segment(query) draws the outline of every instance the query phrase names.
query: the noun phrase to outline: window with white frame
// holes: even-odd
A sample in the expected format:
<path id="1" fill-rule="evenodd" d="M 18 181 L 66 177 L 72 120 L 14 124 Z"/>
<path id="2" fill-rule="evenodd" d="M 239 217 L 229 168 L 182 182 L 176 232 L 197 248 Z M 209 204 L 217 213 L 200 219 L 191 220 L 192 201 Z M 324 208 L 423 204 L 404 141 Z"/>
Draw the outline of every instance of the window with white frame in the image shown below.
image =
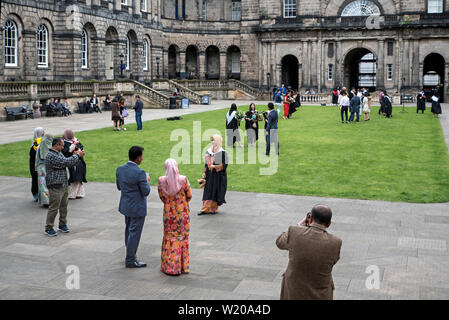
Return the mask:
<path id="1" fill-rule="evenodd" d="M 333 80 L 334 67 L 333 64 L 329 64 L 328 67 L 328 79 L 329 81 Z"/>
<path id="2" fill-rule="evenodd" d="M 127 0 L 121 0 L 121 4 L 123 5 L 127 5 L 127 3 L 128 5 Z"/>
<path id="3" fill-rule="evenodd" d="M 427 12 L 430 13 L 443 13 L 443 0 L 428 0 L 427 4 L 428 4 L 427 8 Z"/>
<path id="4" fill-rule="evenodd" d="M 49 39 L 48 34 L 48 30 L 46 26 L 42 24 L 38 27 L 37 36 L 37 49 L 38 67 L 48 67 L 48 49 L 49 47 L 48 43 Z"/>
<path id="5" fill-rule="evenodd" d="M 13 21 L 9 20 L 5 22 L 4 37 L 5 59 L 5 66 L 11 66 L 13 67 L 18 65 L 17 56 L 18 45 L 17 44 L 17 26 Z"/>
<path id="6" fill-rule="evenodd" d="M 141 0 L 141 11 L 146 12 L 147 12 L 147 0 Z"/>
<path id="7" fill-rule="evenodd" d="M 148 46 L 148 41 L 145 39 L 143 43 L 143 55 L 144 61 L 143 66 L 143 70 L 146 71 L 148 70 L 148 50 L 149 44 Z"/>
<path id="8" fill-rule="evenodd" d="M 241 0 L 233 0 L 232 3 L 232 21 L 240 21 L 241 19 Z"/>
<path id="9" fill-rule="evenodd" d="M 387 64 L 387 80 L 393 80 L 393 65 L 391 64 Z"/>
<path id="10" fill-rule="evenodd" d="M 82 30 L 81 47 L 81 58 L 82 68 L 88 68 L 88 51 L 89 43 L 88 34 L 86 30 L 84 29 Z"/>
<path id="11" fill-rule="evenodd" d="M 203 20 L 207 20 L 207 0 L 203 0 L 202 3 L 202 14 Z"/>
<path id="12" fill-rule="evenodd" d="M 126 51 L 126 70 L 130 70 L 130 62 L 131 46 L 131 42 L 129 36 L 127 36 Z"/>
<path id="13" fill-rule="evenodd" d="M 296 16 L 296 0 L 284 0 L 284 18 L 295 18 Z"/>

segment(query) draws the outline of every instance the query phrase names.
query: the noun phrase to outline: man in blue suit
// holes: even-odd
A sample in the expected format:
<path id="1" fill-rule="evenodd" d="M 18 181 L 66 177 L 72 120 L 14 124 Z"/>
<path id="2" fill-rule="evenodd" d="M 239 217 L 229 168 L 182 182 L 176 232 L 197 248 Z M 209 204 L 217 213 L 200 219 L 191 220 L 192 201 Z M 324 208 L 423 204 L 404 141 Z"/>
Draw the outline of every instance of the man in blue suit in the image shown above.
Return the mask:
<path id="1" fill-rule="evenodd" d="M 271 143 L 274 143 L 276 148 L 276 154 L 279 155 L 279 151 L 278 130 L 278 114 L 279 114 L 278 110 L 274 110 L 274 105 L 270 102 L 268 105 L 269 112 L 268 114 L 267 123 L 265 131 L 266 139 L 266 155 L 270 155 L 270 147 Z"/>
<path id="2" fill-rule="evenodd" d="M 117 187 L 121 192 L 121 197 L 119 207 L 119 212 L 125 216 L 126 229 L 125 230 L 126 262 L 126 268 L 137 268 L 146 267 L 146 264 L 137 260 L 136 255 L 137 249 L 139 244 L 144 223 L 147 212 L 147 197 L 150 192 L 150 178 L 143 170 L 138 167 L 141 163 L 143 159 L 143 148 L 138 146 L 132 146 L 129 151 L 129 162 L 117 168 L 116 173 L 116 183 Z"/>

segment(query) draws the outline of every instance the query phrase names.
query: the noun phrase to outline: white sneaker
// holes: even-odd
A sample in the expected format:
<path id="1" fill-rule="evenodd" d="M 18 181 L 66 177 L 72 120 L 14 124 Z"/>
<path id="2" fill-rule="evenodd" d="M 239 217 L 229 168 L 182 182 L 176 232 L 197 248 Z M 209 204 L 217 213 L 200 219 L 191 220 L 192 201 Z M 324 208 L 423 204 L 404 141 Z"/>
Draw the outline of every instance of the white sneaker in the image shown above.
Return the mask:
<path id="1" fill-rule="evenodd" d="M 122 129 L 125 131 L 128 129 L 124 128 Z"/>

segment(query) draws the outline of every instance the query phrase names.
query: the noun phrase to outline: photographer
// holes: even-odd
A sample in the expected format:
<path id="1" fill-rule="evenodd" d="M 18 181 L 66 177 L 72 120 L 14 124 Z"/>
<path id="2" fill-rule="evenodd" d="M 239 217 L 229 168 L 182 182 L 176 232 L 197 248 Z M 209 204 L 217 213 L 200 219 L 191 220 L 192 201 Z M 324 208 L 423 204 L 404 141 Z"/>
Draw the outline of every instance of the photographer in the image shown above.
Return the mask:
<path id="1" fill-rule="evenodd" d="M 289 250 L 289 263 L 286 271 L 283 276 L 280 300 L 333 300 L 334 285 L 332 275 L 332 269 L 339 259 L 342 240 L 326 231 L 331 224 L 332 212 L 329 207 L 322 205 L 316 205 L 312 209 L 298 225 L 289 227 L 288 232 L 284 232 L 277 238 L 276 244 L 280 250 Z"/>
<path id="2" fill-rule="evenodd" d="M 87 183 L 86 176 L 86 164 L 83 157 L 81 158 L 77 165 L 73 167 L 69 168 L 68 193 L 68 199 L 74 199 L 83 198 L 85 194 L 83 183 Z M 70 129 L 66 129 L 63 135 L 64 143 L 64 147 L 62 151 L 63 155 L 68 158 L 75 154 L 80 150 L 84 150 L 83 146 L 79 140 L 75 137 L 73 131 Z"/>

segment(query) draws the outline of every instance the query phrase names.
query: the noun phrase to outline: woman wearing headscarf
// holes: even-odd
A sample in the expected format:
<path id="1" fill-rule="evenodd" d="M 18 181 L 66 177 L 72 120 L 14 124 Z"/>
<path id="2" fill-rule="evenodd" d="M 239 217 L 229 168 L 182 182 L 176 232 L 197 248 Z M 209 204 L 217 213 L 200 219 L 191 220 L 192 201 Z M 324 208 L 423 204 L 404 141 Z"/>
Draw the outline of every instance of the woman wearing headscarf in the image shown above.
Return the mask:
<path id="1" fill-rule="evenodd" d="M 179 174 L 178 166 L 176 160 L 168 158 L 165 162 L 165 168 L 166 172 L 165 176 L 160 177 L 158 183 L 158 191 L 160 199 L 164 203 L 163 222 L 163 227 L 164 233 L 161 254 L 161 271 L 169 275 L 178 275 L 189 272 L 189 243 L 190 221 L 190 214 L 189 203 L 192 197 L 192 191 L 187 177 Z"/>
<path id="2" fill-rule="evenodd" d="M 233 103 L 230 109 L 226 115 L 227 118 L 226 125 L 227 143 L 228 147 L 233 147 L 236 141 L 237 143 L 238 141 L 238 147 L 242 147 L 240 140 L 239 125 L 239 121 L 236 116 L 237 114 L 237 107 L 235 103 Z"/>
<path id="3" fill-rule="evenodd" d="M 71 199 L 82 198 L 85 196 L 85 192 L 83 184 L 87 182 L 86 177 L 86 165 L 84 159 L 85 158 L 81 158 L 77 165 L 68 169 L 69 171 L 69 175 L 68 198 Z M 76 151 L 85 149 L 81 143 L 74 135 L 73 131 L 70 129 L 66 129 L 63 134 L 64 144 L 64 148 L 62 151 L 65 157 L 71 157 Z"/>
<path id="4" fill-rule="evenodd" d="M 211 138 L 212 146 L 206 151 L 205 158 L 205 164 L 203 176 L 206 182 L 205 181 L 203 196 L 203 203 L 201 211 L 197 215 L 210 214 L 214 214 L 218 213 L 218 207 L 225 203 L 225 196 L 227 188 L 227 173 L 228 157 L 226 152 L 222 147 L 222 137 L 219 135 L 215 135 Z"/>
<path id="5" fill-rule="evenodd" d="M 36 155 L 35 170 L 37 171 L 38 181 L 38 204 L 48 208 L 50 195 L 46 183 L 46 176 L 45 159 L 49 151 L 52 147 L 52 143 L 53 137 L 52 135 L 46 134 L 43 138 L 37 150 Z"/>
<path id="6" fill-rule="evenodd" d="M 38 127 L 34 129 L 34 136 L 32 145 L 30 149 L 29 156 L 29 166 L 30 172 L 32 179 L 31 193 L 32 193 L 35 203 L 36 202 L 38 201 L 38 192 L 39 194 L 38 185 L 38 177 L 36 169 L 36 156 L 37 150 L 40 144 L 45 133 L 44 132 L 43 128 L 39 127 Z"/>

